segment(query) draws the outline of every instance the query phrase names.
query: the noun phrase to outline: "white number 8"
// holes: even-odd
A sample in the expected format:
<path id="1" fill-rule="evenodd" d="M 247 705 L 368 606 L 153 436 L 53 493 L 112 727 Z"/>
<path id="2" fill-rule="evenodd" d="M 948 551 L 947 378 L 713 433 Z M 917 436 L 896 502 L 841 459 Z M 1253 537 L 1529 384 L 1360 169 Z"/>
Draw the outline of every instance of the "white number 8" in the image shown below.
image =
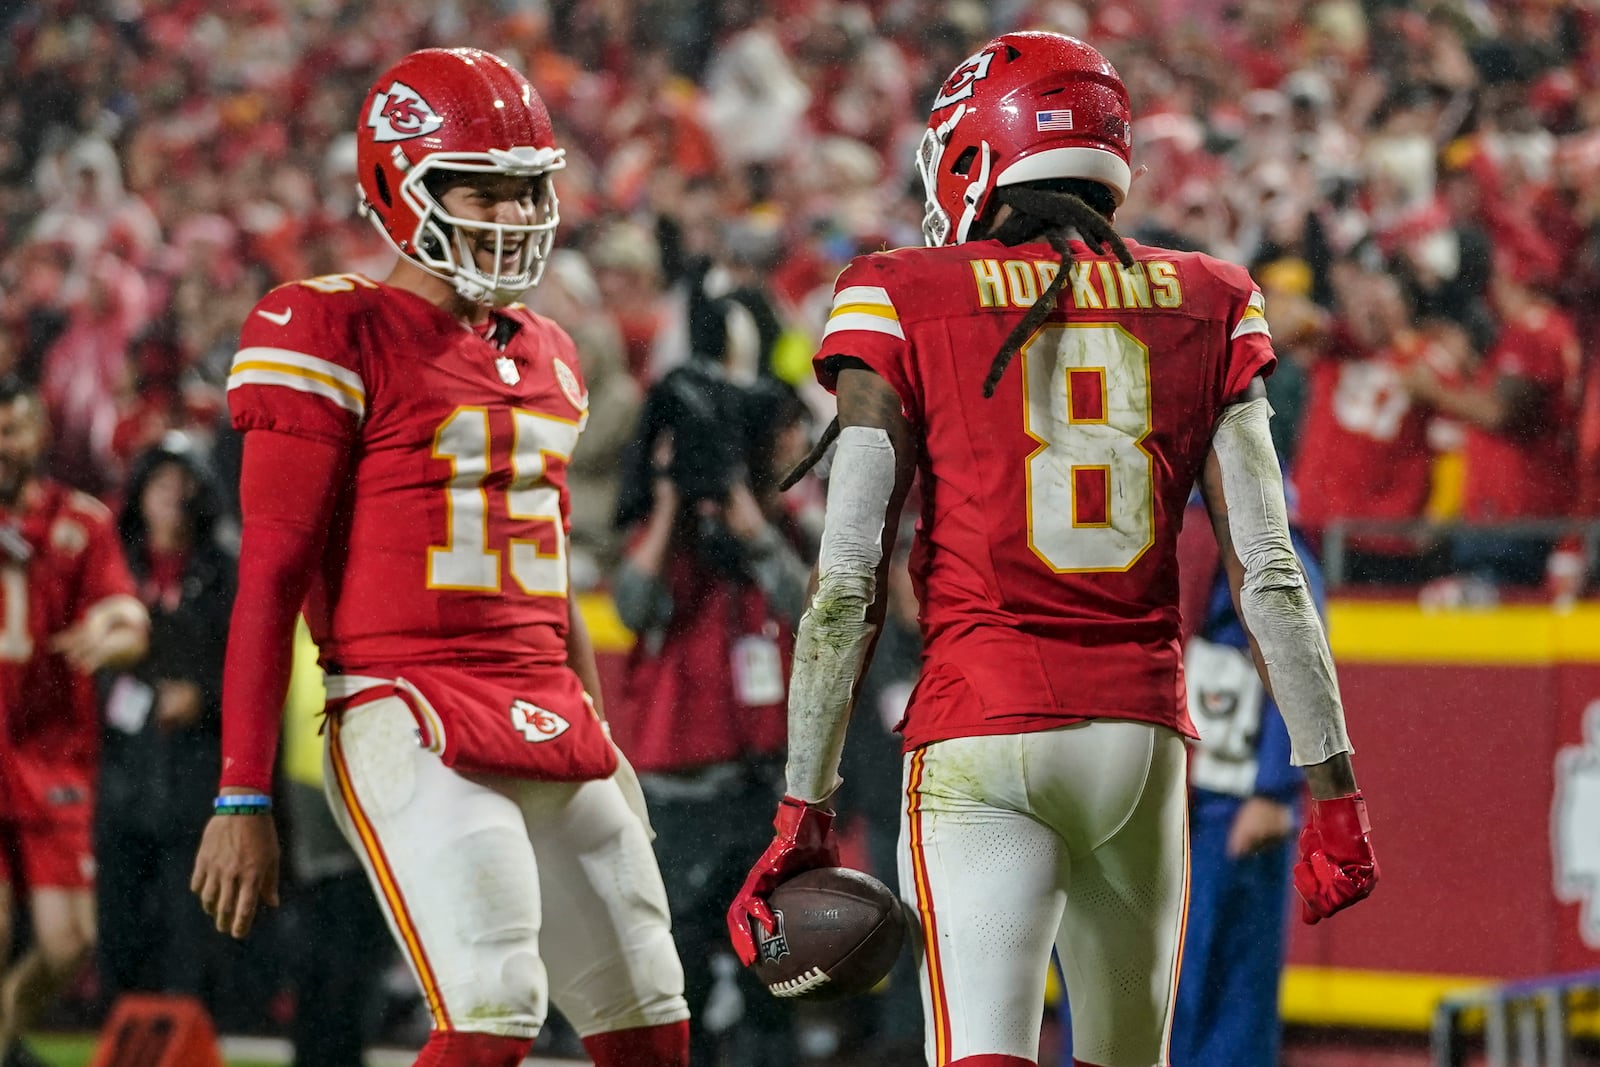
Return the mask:
<path id="1" fill-rule="evenodd" d="M 1149 352 L 1146 346 L 1117 324 L 1064 323 L 1044 325 L 1022 348 L 1025 430 L 1041 445 L 1028 457 L 1026 469 L 1029 547 L 1055 573 L 1118 572 L 1129 570 L 1154 543 L 1154 473 L 1152 456 L 1142 445 L 1151 430 Z"/>

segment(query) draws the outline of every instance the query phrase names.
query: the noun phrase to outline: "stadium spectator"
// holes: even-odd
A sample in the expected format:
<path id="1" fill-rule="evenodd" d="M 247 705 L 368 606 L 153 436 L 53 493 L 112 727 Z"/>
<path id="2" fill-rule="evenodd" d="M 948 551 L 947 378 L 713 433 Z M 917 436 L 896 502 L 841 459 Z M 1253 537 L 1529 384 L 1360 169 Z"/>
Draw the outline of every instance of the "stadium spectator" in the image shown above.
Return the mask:
<path id="1" fill-rule="evenodd" d="M 1348 263 L 1339 271 L 1340 318 L 1331 329 L 1311 370 L 1310 396 L 1296 463 L 1296 480 L 1301 491 L 1301 520 L 1307 530 L 1323 536 L 1340 521 L 1380 520 L 1392 523 L 1421 519 L 1430 494 L 1432 453 L 1428 441 L 1430 410 L 1404 389 L 1402 374 L 1412 363 L 1445 358 L 1414 326 L 1405 294 L 1394 276 Z M 1412 585 L 1423 578 L 1422 544 L 1404 532 L 1356 531 L 1344 540 L 1344 574 L 1348 581 Z"/>
<path id="2" fill-rule="evenodd" d="M 0 1057 L 25 1067 L 32 1061 L 18 1041 L 91 952 L 95 938 L 94 868 L 91 833 L 100 734 L 93 674 L 103 668 L 129 666 L 145 654 L 149 622 L 124 562 L 111 515 L 100 503 L 38 475 L 47 433 L 39 398 L 14 378 L 0 380 L 0 594 L 6 607 L 0 635 L 0 829 L 5 857 L 0 873 L 0 958 L 9 958 L 15 921 L 25 905 L 32 922 L 32 947 L 6 966 L 0 982 Z"/>
<path id="3" fill-rule="evenodd" d="M 1572 321 L 1545 295 L 1554 279 L 1539 276 L 1527 259 L 1501 264 L 1491 286 L 1493 304 L 1503 324 L 1499 338 L 1469 381 L 1448 381 L 1430 364 L 1417 360 L 1401 370 L 1404 387 L 1414 399 L 1466 424 L 1464 516 L 1471 523 L 1502 523 L 1522 519 L 1548 519 L 1568 516 L 1573 508 L 1577 478 L 1573 449 L 1581 384 L 1581 356 Z M 1512 530 L 1467 530 L 1455 534 L 1451 551 L 1456 569 L 1489 581 L 1528 586 L 1542 583 L 1553 539 L 1546 531 L 1529 536 Z"/>
<path id="4" fill-rule="evenodd" d="M 612 584 L 622 621 L 636 634 L 622 689 L 611 696 L 615 738 L 637 766 L 649 804 L 691 1011 L 691 1062 L 764 1062 L 780 1067 L 798 1062 L 788 1014 L 748 973 L 734 965 L 725 943 L 719 905 L 739 884 L 748 856 L 762 847 L 764 834 L 750 829 L 778 798 L 784 747 L 784 704 L 793 630 L 803 605 L 811 547 L 772 492 L 779 462 L 778 435 L 801 421 L 800 402 L 770 378 L 738 386 L 720 361 L 725 353 L 708 351 L 671 373 L 647 396 L 617 515 L 629 542 Z M 712 303 L 728 323 L 739 315 L 730 300 Z M 725 829 L 713 836 L 705 832 L 713 823 Z"/>
<path id="5" fill-rule="evenodd" d="M 592 243 L 589 253 L 601 305 L 614 320 L 621 335 L 626 371 L 642 383 L 652 377 L 652 353 L 663 318 L 661 287 L 662 279 L 661 254 L 654 235 L 635 223 L 617 221 L 607 225 Z"/>
<path id="6" fill-rule="evenodd" d="M 135 459 L 117 529 L 139 596 L 151 618 L 150 650 L 141 664 L 112 678 L 107 699 L 95 827 L 100 977 L 106 1002 L 130 991 L 175 992 L 204 997 L 215 1011 L 220 940 L 209 933 L 205 917 L 186 896 L 192 854 L 203 830 L 212 781 L 220 771 L 220 700 L 223 653 L 236 580 L 236 559 L 218 540 L 219 500 L 208 465 L 190 440 L 173 433 Z"/>
<path id="7" fill-rule="evenodd" d="M 617 562 L 620 544 L 614 524 L 622 452 L 635 430 L 642 390 L 626 365 L 624 343 L 612 305 L 603 299 L 586 256 L 570 249 L 553 252 L 544 280 L 527 298 L 530 308 L 561 323 L 574 340 L 589 397 L 590 415 L 567 472 L 572 514 L 568 557 L 576 589 L 589 590 L 600 584 Z"/>

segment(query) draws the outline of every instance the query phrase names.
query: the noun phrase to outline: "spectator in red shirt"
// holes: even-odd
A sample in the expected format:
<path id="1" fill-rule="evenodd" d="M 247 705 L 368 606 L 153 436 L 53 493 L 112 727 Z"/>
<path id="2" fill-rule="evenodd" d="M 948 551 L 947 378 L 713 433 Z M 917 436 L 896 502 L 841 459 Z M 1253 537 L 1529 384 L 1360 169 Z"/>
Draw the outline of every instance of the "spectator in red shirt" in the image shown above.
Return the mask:
<path id="1" fill-rule="evenodd" d="M 1469 382 L 1452 386 L 1425 364 L 1408 367 L 1403 383 L 1411 396 L 1467 424 L 1463 517 L 1470 523 L 1504 523 L 1516 520 L 1560 518 L 1570 515 L 1576 490 L 1574 443 L 1580 385 L 1581 355 L 1572 321 L 1543 294 L 1551 287 L 1526 258 L 1502 259 L 1491 284 L 1491 300 L 1503 323 L 1499 337 Z M 1552 537 L 1487 529 L 1465 531 L 1455 539 L 1451 552 L 1456 569 L 1493 581 L 1535 586 L 1543 580 Z"/>
<path id="2" fill-rule="evenodd" d="M 1430 405 L 1415 400 L 1403 385 L 1408 367 L 1444 360 L 1444 355 L 1411 326 L 1412 313 L 1403 290 L 1392 276 L 1345 264 L 1338 283 L 1343 323 L 1337 324 L 1310 372 L 1310 398 L 1296 458 L 1295 478 L 1301 490 L 1299 515 L 1307 530 L 1324 537 L 1330 526 L 1342 520 L 1417 520 L 1423 517 L 1431 486 Z M 1423 576 L 1423 545 L 1403 533 L 1356 533 L 1344 541 L 1344 580 L 1358 583 L 1411 584 Z"/>
<path id="3" fill-rule="evenodd" d="M 0 959 L 8 959 L 15 920 L 24 903 L 32 921 L 32 946 L 4 970 L 0 1000 L 0 1063 L 29 1062 L 17 1040 L 75 973 L 93 946 L 95 931 L 91 820 L 96 782 L 99 729 L 93 674 L 105 667 L 127 668 L 145 654 L 149 617 L 135 594 L 110 513 L 98 502 L 38 474 L 47 432 L 40 400 L 17 379 L 0 379 L 0 603 L 5 604 L 0 635 Z"/>

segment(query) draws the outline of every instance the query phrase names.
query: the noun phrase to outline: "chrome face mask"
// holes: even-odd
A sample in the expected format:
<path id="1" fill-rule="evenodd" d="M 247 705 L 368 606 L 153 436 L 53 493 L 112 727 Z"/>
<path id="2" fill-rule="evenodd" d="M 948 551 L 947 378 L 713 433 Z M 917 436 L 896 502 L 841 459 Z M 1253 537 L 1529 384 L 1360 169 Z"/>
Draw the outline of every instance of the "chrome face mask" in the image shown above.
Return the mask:
<path id="1" fill-rule="evenodd" d="M 924 133 L 916 158 L 916 167 L 925 189 L 925 214 L 921 224 L 926 247 L 937 247 L 945 245 L 950 229 L 949 215 L 939 206 L 936 195 L 937 169 L 943 154 L 944 146 L 934 128 L 928 128 Z"/>
<path id="2" fill-rule="evenodd" d="M 916 168 L 925 188 L 925 212 L 922 227 L 926 247 L 938 247 L 950 243 L 952 223 L 949 213 L 940 205 L 938 197 L 939 169 L 953 130 L 968 112 L 968 105 L 962 104 L 946 121 L 925 131 L 917 153 Z M 963 195 L 964 212 L 953 233 L 955 244 L 967 240 L 971 225 L 976 220 L 979 204 L 988 189 L 994 153 L 986 140 L 980 146 L 977 176 L 969 183 Z"/>

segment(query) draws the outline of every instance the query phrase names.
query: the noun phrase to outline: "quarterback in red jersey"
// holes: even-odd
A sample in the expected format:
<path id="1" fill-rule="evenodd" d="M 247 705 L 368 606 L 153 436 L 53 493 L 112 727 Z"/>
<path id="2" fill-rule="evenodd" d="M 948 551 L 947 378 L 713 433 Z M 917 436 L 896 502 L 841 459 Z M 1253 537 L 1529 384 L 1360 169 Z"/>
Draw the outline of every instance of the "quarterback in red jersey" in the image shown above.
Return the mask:
<path id="1" fill-rule="evenodd" d="M 923 671 L 901 726 L 906 741 L 900 894 L 919 916 L 928 1062 L 1017 1067 L 1035 1062 L 1048 958 L 1057 947 L 1066 970 L 1077 1063 L 1105 1067 L 1165 1065 L 1182 931 L 1187 870 L 1184 736 L 1194 734 L 1184 708 L 1175 545 L 1187 494 L 1202 482 L 1238 601 L 1316 798 L 1295 878 L 1313 922 L 1367 895 L 1377 877 L 1328 648 L 1292 549 L 1262 383 L 1274 360 L 1261 295 L 1244 270 L 1207 257 L 1122 242 L 1109 223 L 1130 182 L 1128 96 L 1114 68 L 1091 46 L 1053 33 L 1002 35 L 959 66 L 941 88 L 917 162 L 928 193 L 927 247 L 860 257 L 841 274 L 815 369 L 839 399 L 838 429 L 815 598 L 798 631 L 789 705 L 788 791 L 776 818 L 778 833 L 729 911 L 730 938 L 746 962 L 774 927 L 765 895 L 795 872 L 837 862 L 829 810 L 849 708 L 884 608 L 885 566 L 912 475 L 920 475 L 922 512 L 911 564 L 922 606 Z"/>
<path id="2" fill-rule="evenodd" d="M 35 475 L 46 435 L 40 402 L 14 378 L 0 380 L 0 663 L 0 960 L 7 959 L 16 901 L 25 894 L 33 924 L 34 946 L 4 974 L 0 1008 L 0 1053 L 11 1063 L 12 1044 L 59 986 L 71 978 L 93 945 L 94 916 L 91 820 L 100 730 L 93 672 L 103 667 L 128 667 L 145 655 L 149 618 L 135 593 L 110 513 L 98 501 Z"/>
<path id="3" fill-rule="evenodd" d="M 568 590 L 566 467 L 588 413 L 573 343 L 560 328 L 512 301 L 539 280 L 559 217 L 551 177 L 564 164 L 543 103 L 523 76 L 486 51 L 458 49 L 413 52 L 378 79 L 359 115 L 358 156 L 364 209 L 401 255 L 384 282 L 343 274 L 281 286 L 262 299 L 245 323 L 228 384 L 233 423 L 244 432 L 240 581 L 225 667 L 222 789 L 196 863 L 193 886 L 220 929 L 244 936 L 260 903 L 276 903 L 277 841 L 270 813 L 271 774 L 296 614 L 304 609 L 328 676 L 327 793 L 336 820 L 362 859 L 393 931 L 425 994 L 435 1025 L 418 1065 L 500 1067 L 520 1062 L 554 1001 L 600 1066 L 683 1064 L 688 1044 L 682 978 L 637 782 L 605 731 L 592 646 Z"/>

